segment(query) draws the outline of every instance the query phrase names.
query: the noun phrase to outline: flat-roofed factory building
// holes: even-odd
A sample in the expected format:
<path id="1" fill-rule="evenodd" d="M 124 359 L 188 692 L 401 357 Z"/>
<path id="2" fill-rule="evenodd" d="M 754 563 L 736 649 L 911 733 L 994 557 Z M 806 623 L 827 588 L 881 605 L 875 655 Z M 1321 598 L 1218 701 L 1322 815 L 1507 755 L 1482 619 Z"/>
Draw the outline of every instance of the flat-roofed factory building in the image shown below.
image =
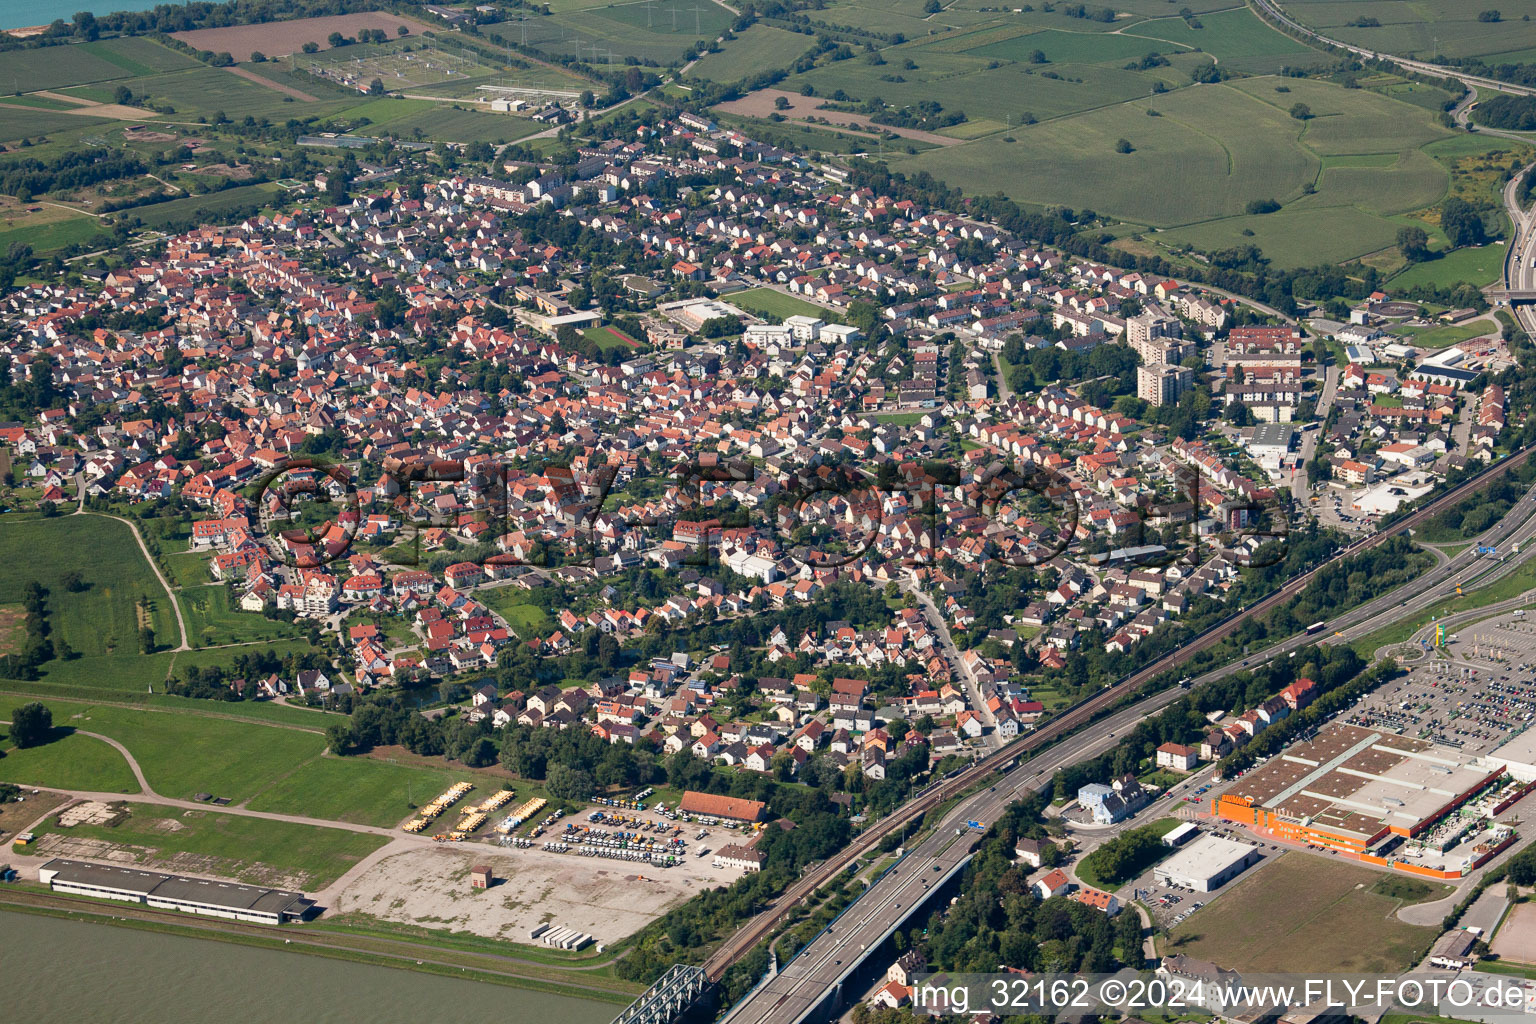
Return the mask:
<path id="1" fill-rule="evenodd" d="M 1181 887 L 1199 892 L 1212 892 L 1263 858 L 1259 847 L 1250 844 L 1215 836 L 1205 836 L 1176 853 L 1154 868 L 1154 878 L 1161 884 Z"/>
<path id="2" fill-rule="evenodd" d="M 300 919 L 313 908 L 314 903 L 301 893 L 60 858 L 54 858 L 39 868 L 39 880 L 54 891 L 141 904 L 149 907 L 262 924 L 277 924 Z"/>
<path id="3" fill-rule="evenodd" d="M 1503 776 L 1505 765 L 1423 740 L 1340 723 L 1324 729 L 1308 742 L 1295 744 L 1259 768 L 1236 780 L 1218 801 L 1216 810 L 1223 818 L 1269 829 L 1288 840 L 1365 854 L 1371 847 L 1393 836 L 1416 838 L 1431 830 L 1436 823 Z"/>

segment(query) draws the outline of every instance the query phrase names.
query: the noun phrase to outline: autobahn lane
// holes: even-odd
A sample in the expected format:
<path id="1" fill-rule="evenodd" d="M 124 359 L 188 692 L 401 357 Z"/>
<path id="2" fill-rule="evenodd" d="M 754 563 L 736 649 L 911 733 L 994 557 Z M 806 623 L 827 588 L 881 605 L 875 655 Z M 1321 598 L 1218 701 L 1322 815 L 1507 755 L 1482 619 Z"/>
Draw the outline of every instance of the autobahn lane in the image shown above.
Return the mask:
<path id="1" fill-rule="evenodd" d="M 1273 594 L 1242 610 L 1117 684 L 1060 713 L 1037 730 L 984 757 L 936 787 L 931 787 L 866 830 L 839 854 L 811 868 L 783 894 L 722 943 L 703 965 L 711 980 L 719 980 L 727 968 L 769 934 L 806 897 L 884 839 L 1017 757 L 1032 752 L 1092 722 L 1096 716 L 1120 703 L 1145 684 L 1227 637 L 1248 619 L 1263 614 L 1294 597 L 1322 570 L 1321 566 L 1295 577 Z M 1482 471 L 1381 532 L 1356 541 L 1333 557 L 1345 558 L 1385 542 L 1388 538 L 1418 525 L 1490 481 L 1495 475 L 1522 464 L 1532 453 L 1528 448 Z M 1106 728 L 1101 723 L 1076 742 L 1089 743 Z M 1302 634 L 1284 643 L 1299 646 L 1313 639 Z M 1416 582 L 1431 586 L 1439 577 L 1431 576 Z M 1489 531 L 1490 535 L 1504 527 L 1502 522 Z"/>
<path id="2" fill-rule="evenodd" d="M 907 853 L 895 870 L 875 882 L 831 927 L 818 935 L 774 976 L 731 1011 L 725 1019 L 730 1024 L 798 1024 L 859 966 L 865 954 L 885 940 L 932 888 L 967 861 L 980 837 L 970 830 L 957 837 L 954 830 L 972 819 L 988 825 L 1009 803 L 1046 784 L 1058 768 L 1098 756 L 1140 720 L 1163 709 L 1188 691 L 1174 686 L 1114 712 L 1084 730 L 1005 771 L 991 787 L 958 803 L 932 833 Z M 1329 641 L 1335 631 L 1347 640 L 1421 613 L 1462 586 L 1487 585 L 1536 554 L 1536 491 L 1534 486 L 1513 510 L 1456 557 L 1411 582 L 1412 594 L 1403 598 L 1401 588 L 1333 619 L 1327 635 L 1298 634 L 1247 660 L 1207 672 L 1194 681 L 1194 686 L 1247 666 L 1256 666 L 1309 644 Z M 1376 537 L 1353 547 L 1357 551 L 1420 522 L 1487 478 L 1481 475 Z M 1478 543 L 1497 546 L 1524 541 L 1519 558 L 1494 563 L 1475 554 Z M 1017 744 L 984 759 L 989 762 L 1008 759 L 1020 749 Z M 1294 595 L 1316 572 L 1303 575 L 1284 589 Z M 710 976 L 718 978 L 728 959 L 715 960 Z M 793 896 L 796 903 L 814 889 L 813 885 Z M 978 776 L 969 772 L 962 779 L 970 786 Z M 1162 661 L 1131 679 L 1157 670 Z M 1105 693 L 1121 690 L 1130 680 Z M 932 795 L 920 794 L 918 803 Z M 755 938 L 737 953 L 755 944 Z"/>
<path id="3" fill-rule="evenodd" d="M 1003 774 L 991 788 L 957 805 L 933 832 L 912 849 L 824 931 L 818 935 L 777 974 L 723 1018 L 729 1024 L 791 1024 L 805 1019 L 861 964 L 864 954 L 881 944 L 902 921 L 971 856 L 980 834 L 964 826 L 971 819 L 988 825 L 1019 797 L 1048 784 L 1058 768 L 1095 756 L 1114 746 L 1116 736 L 1134 727 L 1140 719 L 1177 699 L 1186 691 L 1175 688 L 1107 717 L 1093 735 L 1052 747 Z"/>

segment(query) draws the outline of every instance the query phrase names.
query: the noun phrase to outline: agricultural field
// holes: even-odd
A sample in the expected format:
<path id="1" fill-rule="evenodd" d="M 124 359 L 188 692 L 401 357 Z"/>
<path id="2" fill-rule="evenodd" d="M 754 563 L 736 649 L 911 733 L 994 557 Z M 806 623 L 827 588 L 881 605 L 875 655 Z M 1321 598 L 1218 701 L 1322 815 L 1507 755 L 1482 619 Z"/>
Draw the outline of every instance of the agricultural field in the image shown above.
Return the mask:
<path id="1" fill-rule="evenodd" d="M 204 810 L 190 810 L 154 803 L 125 803 L 113 824 L 59 825 L 57 815 L 38 831 L 37 854 L 123 862 L 150 869 L 214 876 L 248 883 L 308 891 L 322 889 L 389 840 L 381 836 Z"/>
<path id="2" fill-rule="evenodd" d="M 1162 96 L 1148 102 L 1163 116 L 1150 117 L 1142 103 L 1124 104 L 1016 129 L 1012 136 L 986 138 L 935 153 L 891 161 L 903 172 L 928 171 L 959 187 L 978 192 L 1001 190 L 1026 201 L 1090 208 L 1138 223 L 1168 225 L 1239 215 L 1250 200 L 1263 198 L 1290 199 L 1316 177 L 1320 159 L 1296 142 L 1300 125 L 1287 125 L 1288 116 L 1228 86 L 1211 86 Z M 1135 149 L 1129 154 L 1115 152 L 1117 140 L 1127 139 Z"/>
<path id="3" fill-rule="evenodd" d="M 1240 971 L 1305 972 L 1310 971 L 1395 973 L 1419 963 L 1439 934 L 1439 928 L 1411 926 L 1399 922 L 1392 914 L 1403 901 L 1370 890 L 1385 876 L 1381 872 L 1349 863 L 1292 852 L 1270 860 L 1227 886 L 1215 900 L 1170 933 L 1166 950 L 1200 958 L 1219 957 L 1223 966 Z"/>
<path id="4" fill-rule="evenodd" d="M 395 38 L 403 25 L 409 34 L 418 36 L 433 30 L 432 26 L 412 18 L 387 12 L 375 11 L 236 26 L 203 29 L 174 33 L 174 37 L 199 50 L 231 53 L 237 61 L 248 61 L 254 51 L 270 56 L 283 56 L 300 51 L 305 43 L 312 42 L 322 49 L 330 48 L 328 38 L 333 31 L 353 39 L 362 29 L 381 30 Z"/>
<path id="5" fill-rule="evenodd" d="M 139 656 L 141 624 L 150 626 L 161 644 L 176 645 L 176 627 L 169 600 L 139 548 L 128 525 L 99 515 L 0 521 L 0 563 L 21 569 L 0 574 L 0 604 L 20 605 L 28 585 L 35 581 L 47 589 L 48 622 L 56 645 L 61 639 L 79 656 Z M 77 574 L 79 590 L 68 589 L 70 574 Z"/>
<path id="6" fill-rule="evenodd" d="M 552 15 L 505 22 L 500 27 L 501 35 L 531 48 L 553 54 L 577 56 L 594 64 L 617 64 L 629 57 L 665 65 L 675 63 L 699 40 L 717 38 L 735 18 L 728 10 L 711 0 L 687 3 L 682 0 L 638 0 L 627 3 L 587 7 L 577 10 L 557 10 Z"/>
<path id="7" fill-rule="evenodd" d="M 1536 3 L 1531 0 L 1501 0 L 1497 3 L 1470 3 L 1465 0 L 1416 0 L 1411 4 L 1385 0 L 1286 0 L 1285 11 L 1297 21 L 1335 39 L 1386 52 L 1423 58 L 1481 56 L 1498 63 L 1502 54 L 1536 47 L 1536 21 L 1525 20 L 1526 15 L 1536 19 Z M 1491 9 L 1501 11 L 1500 22 L 1479 21 L 1479 13 Z M 1360 27 L 1349 23 L 1373 19 L 1380 24 Z"/>
<path id="8" fill-rule="evenodd" d="M 787 67 L 815 44 L 812 37 L 763 24 L 757 24 L 738 34 L 736 39 L 724 43 L 720 52 L 707 55 L 689 72 L 690 76 L 725 82 L 738 81 L 764 72 Z"/>
<path id="9" fill-rule="evenodd" d="M 126 38 L 8 52 L 0 72 L 0 90 L 11 93 L 50 90 L 64 86 L 131 78 L 202 66 L 192 58 L 148 39 Z"/>
<path id="10" fill-rule="evenodd" d="M 1165 17 L 1138 23 L 1123 30 L 1125 35 L 1152 38 L 1218 55 L 1223 65 L 1251 73 L 1260 73 L 1278 70 L 1285 63 L 1306 63 L 1316 56 L 1315 52 L 1301 43 L 1272 29 L 1246 8 L 1238 7 L 1189 19 L 1178 17 Z"/>

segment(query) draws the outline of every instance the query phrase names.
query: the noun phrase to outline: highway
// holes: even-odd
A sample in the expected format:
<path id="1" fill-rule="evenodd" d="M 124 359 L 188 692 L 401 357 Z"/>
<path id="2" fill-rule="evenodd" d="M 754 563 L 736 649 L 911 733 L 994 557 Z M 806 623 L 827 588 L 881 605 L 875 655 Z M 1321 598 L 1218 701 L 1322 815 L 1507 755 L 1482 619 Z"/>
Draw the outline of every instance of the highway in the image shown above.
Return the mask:
<path id="1" fill-rule="evenodd" d="M 1529 87 L 1465 73 L 1459 69 L 1435 63 L 1403 57 L 1350 44 L 1327 36 L 1294 20 L 1273 0 L 1250 0 L 1251 5 L 1270 21 L 1283 26 L 1296 34 L 1314 42 L 1349 52 L 1364 59 L 1388 61 L 1413 72 L 1442 79 L 1453 78 L 1470 87 L 1481 87 L 1518 95 L 1536 95 L 1536 89 Z"/>
<path id="2" fill-rule="evenodd" d="M 1075 727 L 1087 708 L 1102 709 L 1142 683 L 1224 636 L 1242 620 L 1294 595 L 1314 574 L 1307 573 L 1288 584 L 1282 591 L 1016 743 L 984 758 L 957 778 L 926 790 L 902 809 L 862 835 L 851 848 L 861 853 L 891 831 L 890 822 L 912 820 L 911 807 L 926 811 L 1018 755 L 1021 763 L 997 777 L 995 785 L 958 803 L 935 831 L 909 850 L 896 868 L 877 881 L 829 928 L 723 1019 L 731 1024 L 798 1024 L 856 969 L 867 951 L 880 945 L 930 890 L 964 867 L 981 835 L 963 827 L 968 820 L 988 825 L 1015 799 L 1048 783 L 1058 768 L 1092 758 L 1115 745 L 1116 737 L 1188 692 L 1175 686 L 1116 711 L 1073 736 L 1071 740 L 1030 757 L 1027 752 Z M 1536 554 L 1536 490 L 1535 486 L 1514 509 L 1479 538 L 1479 543 L 1501 548 L 1522 542 L 1522 553 L 1502 560 L 1478 555 L 1474 544 L 1404 587 L 1331 619 L 1319 635 L 1298 634 L 1242 662 L 1209 672 L 1192 681 L 1195 686 L 1245 666 L 1255 666 L 1312 643 L 1353 640 L 1402 619 L 1419 616 L 1461 586 L 1470 589 L 1493 582 Z M 809 872 L 770 910 L 729 940 L 705 966 L 711 978 L 717 978 L 805 896 L 853 859 L 845 853 Z M 1350 546 L 1353 553 L 1417 524 L 1458 498 L 1493 473 L 1525 459 L 1523 452 L 1470 481 L 1379 534 Z"/>

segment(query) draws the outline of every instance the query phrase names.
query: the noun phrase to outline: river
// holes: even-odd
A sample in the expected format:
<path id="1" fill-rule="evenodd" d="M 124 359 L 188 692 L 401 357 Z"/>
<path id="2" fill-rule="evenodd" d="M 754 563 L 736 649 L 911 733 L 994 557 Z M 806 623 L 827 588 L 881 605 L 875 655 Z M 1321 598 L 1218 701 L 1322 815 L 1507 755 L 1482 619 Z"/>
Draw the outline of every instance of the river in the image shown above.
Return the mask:
<path id="1" fill-rule="evenodd" d="M 0 0 L 0 29 L 46 25 L 57 19 L 70 21 L 76 11 L 87 10 L 99 15 L 128 10 L 150 10 L 157 5 L 155 0 L 68 0 Z"/>
<path id="2" fill-rule="evenodd" d="M 5 974 L 4 1014 L 8 1020 L 34 1022 L 88 1021 L 97 1024 L 206 1024 L 209 1020 L 242 1024 L 376 1024 L 380 1023 L 481 1024 L 489 1020 L 542 1021 L 551 1024 L 606 1024 L 622 1007 L 574 998 L 297 953 L 247 947 L 224 942 L 0 910 L 0 959 Z"/>

